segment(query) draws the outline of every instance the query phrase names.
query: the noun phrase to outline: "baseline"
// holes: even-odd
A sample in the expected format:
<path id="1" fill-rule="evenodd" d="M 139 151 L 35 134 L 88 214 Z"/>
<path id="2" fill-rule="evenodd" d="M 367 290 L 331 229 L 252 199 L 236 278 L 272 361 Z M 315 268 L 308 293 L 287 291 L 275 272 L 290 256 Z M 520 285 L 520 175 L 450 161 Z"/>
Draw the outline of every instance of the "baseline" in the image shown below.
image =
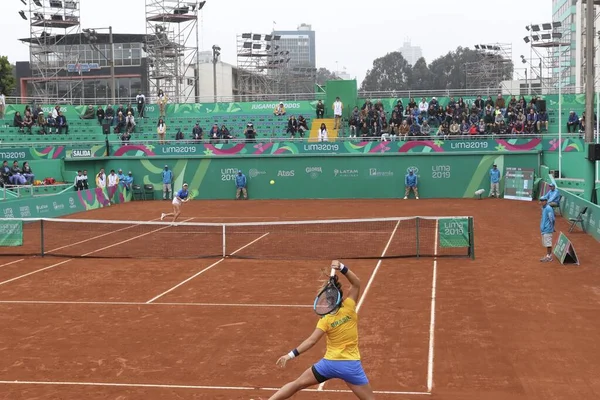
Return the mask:
<path id="1" fill-rule="evenodd" d="M 219 390 L 242 391 L 263 391 L 276 392 L 280 388 L 262 387 L 238 386 L 216 386 L 194 385 L 160 384 L 126 383 L 94 382 L 64 382 L 42 381 L 0 381 L 0 385 L 29 385 L 52 386 L 80 386 L 103 387 L 145 388 L 181 389 L 200 390 Z M 431 396 L 430 392 L 422 392 L 375 390 L 374 394 L 403 395 L 416 395 Z M 309 388 L 301 391 L 308 392 L 341 393 L 352 393 L 352 391 L 343 389 L 327 389 L 321 390 Z"/>

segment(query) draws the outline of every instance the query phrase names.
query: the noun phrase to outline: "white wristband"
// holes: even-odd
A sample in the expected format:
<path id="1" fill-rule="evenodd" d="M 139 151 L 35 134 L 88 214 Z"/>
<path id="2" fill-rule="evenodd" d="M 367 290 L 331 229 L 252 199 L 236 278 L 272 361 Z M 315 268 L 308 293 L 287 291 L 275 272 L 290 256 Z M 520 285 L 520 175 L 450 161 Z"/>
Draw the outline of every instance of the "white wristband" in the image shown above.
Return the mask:
<path id="1" fill-rule="evenodd" d="M 293 351 L 292 351 L 288 353 L 288 357 L 291 359 L 295 358 L 296 356 Z"/>

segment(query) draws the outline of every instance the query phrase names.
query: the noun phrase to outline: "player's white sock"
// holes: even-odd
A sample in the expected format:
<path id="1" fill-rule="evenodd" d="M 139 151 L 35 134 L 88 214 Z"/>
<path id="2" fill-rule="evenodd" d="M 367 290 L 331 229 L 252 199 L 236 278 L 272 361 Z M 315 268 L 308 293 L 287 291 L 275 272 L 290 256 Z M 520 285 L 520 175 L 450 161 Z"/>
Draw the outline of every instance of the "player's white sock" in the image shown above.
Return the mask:
<path id="1" fill-rule="evenodd" d="M 164 220 L 165 214 L 163 213 L 161 213 L 161 221 Z"/>

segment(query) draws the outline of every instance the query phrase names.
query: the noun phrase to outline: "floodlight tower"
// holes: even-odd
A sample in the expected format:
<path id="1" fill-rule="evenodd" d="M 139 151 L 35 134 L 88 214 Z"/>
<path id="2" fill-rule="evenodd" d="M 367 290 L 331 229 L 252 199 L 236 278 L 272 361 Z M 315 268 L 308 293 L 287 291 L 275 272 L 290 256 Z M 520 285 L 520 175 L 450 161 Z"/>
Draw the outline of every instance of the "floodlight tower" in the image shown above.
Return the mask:
<path id="1" fill-rule="evenodd" d="M 197 73 L 193 75 L 188 72 L 196 70 L 199 46 L 198 21 L 198 14 L 207 1 L 157 0 L 145 0 L 146 24 L 146 42 L 143 50 L 147 56 L 149 76 L 149 86 L 152 95 L 156 95 L 160 89 L 173 102 L 185 102 L 197 92 L 197 88 L 190 89 L 188 83 L 188 76 L 194 83 L 193 87 L 198 85 Z"/>
<path id="2" fill-rule="evenodd" d="M 21 41 L 28 43 L 30 51 L 31 87 L 31 95 L 41 102 L 48 103 L 58 98 L 82 97 L 77 93 L 82 92 L 83 80 L 78 72 L 70 70 L 67 66 L 79 63 L 80 54 L 79 50 L 80 16 L 80 0 L 31 0 L 27 2 L 20 0 L 28 6 L 28 11 L 22 10 L 18 14 L 25 20 L 29 20 L 30 34 L 29 38 Z"/>

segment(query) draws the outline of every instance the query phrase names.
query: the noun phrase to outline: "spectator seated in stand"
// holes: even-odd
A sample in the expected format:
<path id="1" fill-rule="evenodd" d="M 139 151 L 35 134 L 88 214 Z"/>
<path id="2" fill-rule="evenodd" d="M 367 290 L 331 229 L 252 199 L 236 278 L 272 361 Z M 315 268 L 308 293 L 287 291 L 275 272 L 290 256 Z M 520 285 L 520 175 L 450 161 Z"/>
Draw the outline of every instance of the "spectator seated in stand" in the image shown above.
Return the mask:
<path id="1" fill-rule="evenodd" d="M 2 165 L 0 168 L 0 183 L 2 187 L 6 187 L 4 186 L 10 184 L 10 168 L 8 165 L 8 161 L 4 160 Z"/>
<path id="2" fill-rule="evenodd" d="M 256 135 L 256 131 L 254 126 L 253 123 L 248 123 L 244 131 L 244 135 L 246 138 L 246 142 L 249 143 L 254 143 L 255 141 Z"/>
<path id="3" fill-rule="evenodd" d="M 298 134 L 299 132 L 301 138 L 304 138 L 305 132 L 309 130 L 307 122 L 305 118 L 301 115 L 300 115 L 297 120 L 298 122 Z"/>
<path id="4" fill-rule="evenodd" d="M 290 135 L 291 138 L 295 138 L 296 133 L 298 129 L 298 123 L 294 115 L 293 115 L 289 117 L 287 124 L 287 128 L 286 133 Z"/>
<path id="5" fill-rule="evenodd" d="M 19 128 L 19 132 L 24 132 L 24 128 L 25 126 L 23 118 L 18 110 L 16 112 L 13 119 L 13 126 Z"/>
<path id="6" fill-rule="evenodd" d="M 578 117 L 576 113 L 572 110 L 569 115 L 567 123 L 567 129 L 568 133 L 576 133 L 580 125 L 580 122 Z"/>
<path id="7" fill-rule="evenodd" d="M 115 112 L 111 105 L 109 104 L 106 109 L 105 112 L 105 122 L 111 126 L 112 126 L 115 118 Z"/>
<path id="8" fill-rule="evenodd" d="M 184 135 L 180 128 L 179 128 L 176 134 L 175 139 L 176 140 L 184 140 Z"/>
<path id="9" fill-rule="evenodd" d="M 27 181 L 25 177 L 23 176 L 22 171 L 18 164 L 18 161 L 15 160 L 11 169 L 10 168 L 10 173 L 9 182 L 14 185 L 24 185 Z"/>
<path id="10" fill-rule="evenodd" d="M 128 111 L 127 116 L 125 120 L 125 128 L 126 132 L 130 135 L 135 132 L 136 124 L 134 114 L 130 111 Z"/>
<path id="11" fill-rule="evenodd" d="M 56 129 L 55 130 L 55 133 L 58 133 L 58 131 L 56 123 L 56 119 L 54 118 L 52 113 L 48 113 L 48 116 L 46 120 L 46 124 L 47 132 L 48 134 L 52 134 L 52 128 Z"/>
<path id="12" fill-rule="evenodd" d="M 233 139 L 233 137 L 230 132 L 228 128 L 224 125 L 222 125 L 220 131 L 220 135 L 221 139 L 226 140 L 226 143 L 228 143 L 227 141 L 231 139 Z"/>
<path id="13" fill-rule="evenodd" d="M 99 106 L 96 112 L 96 117 L 98 121 L 99 124 L 102 125 L 104 121 L 105 117 L 105 112 L 102 106 Z"/>
<path id="14" fill-rule="evenodd" d="M 210 138 L 211 143 L 216 143 L 220 138 L 220 134 L 218 124 L 215 123 L 211 128 L 209 131 L 208 136 L 209 140 Z"/>
<path id="15" fill-rule="evenodd" d="M 42 110 L 41 112 L 37 114 L 37 119 L 36 123 L 38 126 L 38 134 L 43 135 L 47 134 L 46 133 L 46 127 L 47 123 L 46 120 L 44 116 L 44 112 Z"/>
<path id="16" fill-rule="evenodd" d="M 117 115 L 114 131 L 115 133 L 120 135 L 125 128 L 126 126 L 126 121 L 125 117 L 122 112 L 118 112 Z"/>
<path id="17" fill-rule="evenodd" d="M 69 132 L 69 128 L 66 116 L 63 115 L 62 111 L 58 113 L 58 116 L 56 120 L 57 134 L 61 134 L 64 129 L 67 136 Z"/>
<path id="18" fill-rule="evenodd" d="M 27 161 L 25 161 L 22 168 L 21 172 L 23 176 L 26 180 L 26 184 L 33 185 L 35 177 L 35 176 L 32 170 Z"/>
<path id="19" fill-rule="evenodd" d="M 84 114 L 80 117 L 83 120 L 91 120 L 96 118 L 96 113 L 93 106 L 91 105 L 89 105 L 86 110 Z"/>
<path id="20" fill-rule="evenodd" d="M 278 116 L 282 116 L 286 114 L 286 112 L 283 101 L 282 103 L 281 101 L 275 108 L 274 111 L 274 115 Z"/>
<path id="21" fill-rule="evenodd" d="M 203 130 L 199 125 L 199 123 L 196 123 L 192 130 L 192 139 L 195 141 L 201 141 L 203 138 Z"/>
<path id="22" fill-rule="evenodd" d="M 319 119 L 323 119 L 324 117 L 325 107 L 322 101 L 323 100 L 318 100 L 316 107 L 316 118 Z"/>

